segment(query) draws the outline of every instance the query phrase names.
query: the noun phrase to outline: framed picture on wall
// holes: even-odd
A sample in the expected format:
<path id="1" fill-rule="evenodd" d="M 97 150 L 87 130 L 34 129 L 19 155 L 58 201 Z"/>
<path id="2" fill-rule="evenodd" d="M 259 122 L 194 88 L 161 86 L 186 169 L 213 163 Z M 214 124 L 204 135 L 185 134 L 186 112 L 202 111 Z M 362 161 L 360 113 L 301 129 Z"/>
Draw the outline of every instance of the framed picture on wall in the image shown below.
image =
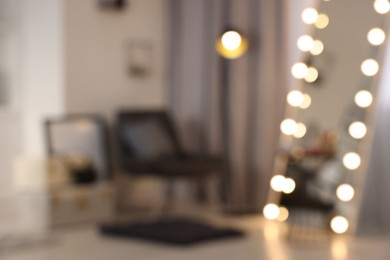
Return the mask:
<path id="1" fill-rule="evenodd" d="M 151 74 L 152 68 L 152 45 L 150 41 L 144 40 L 130 40 L 126 46 L 127 50 L 126 56 L 127 68 L 128 73 L 132 76 L 140 77 L 144 77 Z"/>

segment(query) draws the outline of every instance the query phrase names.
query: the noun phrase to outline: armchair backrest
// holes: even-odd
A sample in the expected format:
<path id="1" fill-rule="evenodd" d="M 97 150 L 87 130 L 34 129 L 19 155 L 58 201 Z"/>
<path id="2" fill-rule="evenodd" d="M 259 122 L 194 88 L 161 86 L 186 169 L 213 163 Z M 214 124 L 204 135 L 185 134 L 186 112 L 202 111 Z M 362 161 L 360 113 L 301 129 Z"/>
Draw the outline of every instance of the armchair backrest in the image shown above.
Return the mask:
<path id="1" fill-rule="evenodd" d="M 167 112 L 163 111 L 122 111 L 118 113 L 117 120 L 117 132 L 120 157 L 125 157 L 128 159 L 153 159 L 166 156 L 175 156 L 180 154 L 181 150 L 178 137 L 175 131 L 173 123 Z"/>
<path id="2" fill-rule="evenodd" d="M 111 177 L 111 165 L 109 149 L 108 132 L 106 121 L 101 117 L 97 115 L 65 115 L 65 116 L 50 118 L 45 121 L 46 150 L 49 156 L 58 157 L 63 159 L 73 157 L 89 157 L 93 165 L 96 169 L 99 179 L 106 179 Z"/>

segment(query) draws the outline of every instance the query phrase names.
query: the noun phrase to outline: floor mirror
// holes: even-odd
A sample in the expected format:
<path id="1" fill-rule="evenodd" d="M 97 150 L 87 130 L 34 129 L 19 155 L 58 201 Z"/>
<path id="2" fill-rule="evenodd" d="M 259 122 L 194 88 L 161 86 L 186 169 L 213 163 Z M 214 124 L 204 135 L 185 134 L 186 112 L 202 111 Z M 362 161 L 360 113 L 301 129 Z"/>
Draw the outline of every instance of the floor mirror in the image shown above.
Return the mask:
<path id="1" fill-rule="evenodd" d="M 266 219 L 284 222 L 291 228 L 298 226 L 326 231 L 330 234 L 353 233 L 356 228 L 356 223 L 366 171 L 366 163 L 370 149 L 375 106 L 376 89 L 379 81 L 388 25 L 388 14 L 390 7 L 388 0 L 318 0 L 315 7 L 310 7 L 303 10 L 301 18 L 307 29 L 305 34 L 298 38 L 296 43 L 302 59 L 291 67 L 291 74 L 295 81 L 286 98 L 287 106 L 284 120 L 280 124 L 281 132 L 278 153 L 275 160 L 273 176 L 270 182 L 270 190 L 268 202 L 264 208 L 263 213 Z"/>

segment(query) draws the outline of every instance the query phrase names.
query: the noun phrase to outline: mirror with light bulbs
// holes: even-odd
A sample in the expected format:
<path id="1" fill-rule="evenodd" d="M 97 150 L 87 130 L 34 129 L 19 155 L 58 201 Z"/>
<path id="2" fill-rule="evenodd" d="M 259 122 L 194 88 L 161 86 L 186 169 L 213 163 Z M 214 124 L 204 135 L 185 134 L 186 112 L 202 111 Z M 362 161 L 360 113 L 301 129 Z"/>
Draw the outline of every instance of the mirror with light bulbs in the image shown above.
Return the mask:
<path id="1" fill-rule="evenodd" d="M 296 79 L 287 96 L 287 107 L 285 117 L 280 126 L 281 134 L 279 144 L 279 152 L 275 160 L 273 176 L 270 182 L 269 200 L 263 211 L 265 218 L 288 223 L 327 230 L 340 234 L 348 232 L 353 233 L 355 227 L 365 169 L 365 161 L 368 157 L 374 102 L 386 37 L 387 15 L 390 9 L 389 0 L 346 0 L 334 1 L 318 0 L 316 8 L 305 8 L 300 16 L 310 32 L 297 38 L 297 48 L 302 54 L 302 59 L 291 67 L 291 74 Z"/>

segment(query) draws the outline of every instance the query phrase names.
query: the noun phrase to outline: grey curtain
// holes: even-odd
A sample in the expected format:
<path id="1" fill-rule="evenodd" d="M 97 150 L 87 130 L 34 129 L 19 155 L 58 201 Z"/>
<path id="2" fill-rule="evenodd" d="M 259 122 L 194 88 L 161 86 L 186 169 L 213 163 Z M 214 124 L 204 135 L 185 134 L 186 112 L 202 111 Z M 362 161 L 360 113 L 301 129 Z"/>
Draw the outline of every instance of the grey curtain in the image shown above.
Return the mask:
<path id="1" fill-rule="evenodd" d="M 285 1 L 279 0 L 170 0 L 171 9 L 171 43 L 170 108 L 178 124 L 182 140 L 187 150 L 221 154 L 221 124 L 220 97 L 221 93 L 220 78 L 220 62 L 213 45 L 225 26 L 233 26 L 249 36 L 250 46 L 247 55 L 230 62 L 228 77 L 231 89 L 229 113 L 229 134 L 231 174 L 223 178 L 228 179 L 230 203 L 243 210 L 260 210 L 265 203 L 268 192 L 269 180 L 272 175 L 273 160 L 279 133 L 279 123 L 284 113 L 285 93 L 287 89 L 286 78 L 288 74 L 286 63 L 286 12 Z"/>

